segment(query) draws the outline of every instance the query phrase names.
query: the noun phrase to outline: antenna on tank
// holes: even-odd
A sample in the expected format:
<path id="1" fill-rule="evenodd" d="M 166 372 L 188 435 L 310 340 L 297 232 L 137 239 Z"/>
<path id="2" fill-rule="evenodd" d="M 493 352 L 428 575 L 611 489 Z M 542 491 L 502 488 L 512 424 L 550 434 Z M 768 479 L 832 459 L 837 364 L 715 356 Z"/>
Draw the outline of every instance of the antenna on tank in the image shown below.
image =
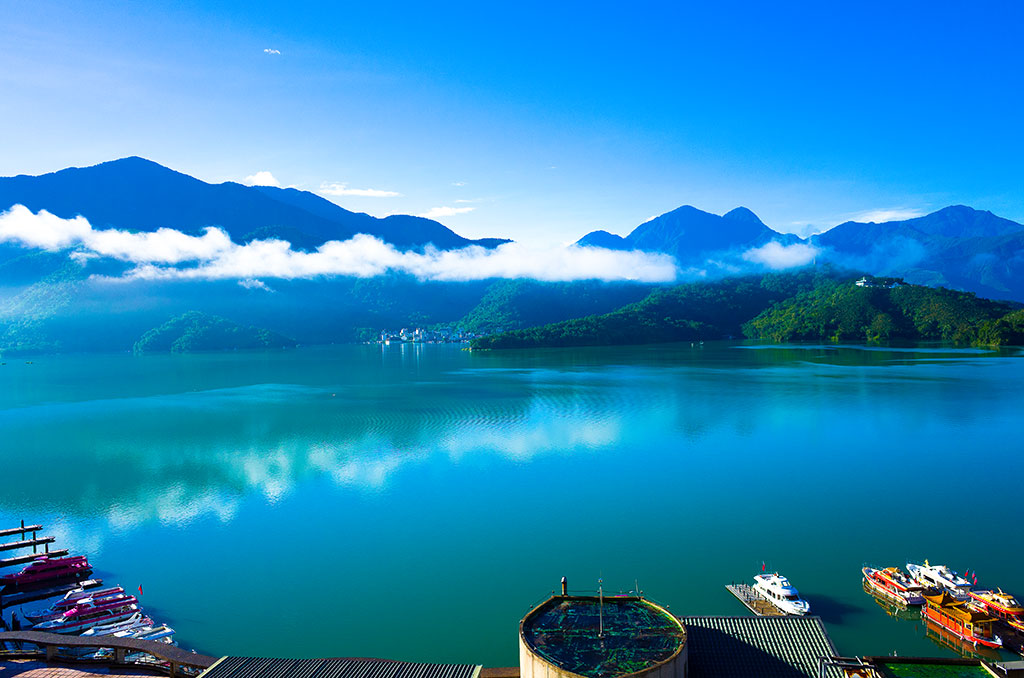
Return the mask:
<path id="1" fill-rule="evenodd" d="M 603 639 L 603 580 L 599 578 L 598 582 L 599 584 L 599 632 L 598 637 Z"/>

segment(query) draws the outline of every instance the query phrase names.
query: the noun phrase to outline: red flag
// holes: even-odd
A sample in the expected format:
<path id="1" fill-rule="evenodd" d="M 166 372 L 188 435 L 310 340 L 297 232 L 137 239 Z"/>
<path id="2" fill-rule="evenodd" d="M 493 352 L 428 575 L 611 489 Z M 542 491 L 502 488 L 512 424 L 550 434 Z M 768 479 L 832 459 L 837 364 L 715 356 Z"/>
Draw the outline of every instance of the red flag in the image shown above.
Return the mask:
<path id="1" fill-rule="evenodd" d="M 766 569 L 766 565 L 764 561 L 762 563 L 762 571 L 763 573 Z"/>
<path id="2" fill-rule="evenodd" d="M 143 593 L 143 590 L 142 585 L 139 585 L 138 590 L 140 595 L 144 594 Z"/>

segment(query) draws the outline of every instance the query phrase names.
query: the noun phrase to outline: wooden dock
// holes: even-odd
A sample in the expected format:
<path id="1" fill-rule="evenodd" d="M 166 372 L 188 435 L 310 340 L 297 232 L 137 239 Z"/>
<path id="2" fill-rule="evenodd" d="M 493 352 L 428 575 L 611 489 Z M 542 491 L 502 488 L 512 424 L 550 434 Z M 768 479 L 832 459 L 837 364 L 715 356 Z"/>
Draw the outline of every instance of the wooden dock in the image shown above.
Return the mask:
<path id="1" fill-rule="evenodd" d="M 41 556 L 57 557 L 61 557 L 65 556 L 69 553 L 67 549 L 62 549 L 50 550 L 48 549 L 43 552 L 37 552 L 32 554 L 2 559 L 0 559 L 0 568 L 29 563 Z"/>
<path id="2" fill-rule="evenodd" d="M 730 584 L 725 587 L 731 593 L 751 611 L 756 615 L 761 616 L 786 616 L 786 613 L 781 610 L 768 600 L 757 593 L 748 584 Z"/>
<path id="3" fill-rule="evenodd" d="M 0 537 L 6 537 L 18 534 L 20 534 L 24 540 L 26 533 L 35 533 L 42 530 L 43 526 L 41 525 L 31 525 L 25 526 L 22 520 L 22 524 L 20 527 L 4 529 L 0 529 Z"/>
<path id="4" fill-rule="evenodd" d="M 85 580 L 69 582 L 45 588 L 9 593 L 0 593 L 0 612 L 4 608 L 63 595 L 69 591 L 79 588 L 91 589 L 102 585 L 103 579 L 87 579 Z"/>
<path id="5" fill-rule="evenodd" d="M 34 552 L 35 552 L 36 547 L 49 544 L 55 541 L 55 537 L 42 537 L 40 538 L 29 539 L 11 542 L 0 542 L 0 551 L 12 550 L 32 547 Z"/>

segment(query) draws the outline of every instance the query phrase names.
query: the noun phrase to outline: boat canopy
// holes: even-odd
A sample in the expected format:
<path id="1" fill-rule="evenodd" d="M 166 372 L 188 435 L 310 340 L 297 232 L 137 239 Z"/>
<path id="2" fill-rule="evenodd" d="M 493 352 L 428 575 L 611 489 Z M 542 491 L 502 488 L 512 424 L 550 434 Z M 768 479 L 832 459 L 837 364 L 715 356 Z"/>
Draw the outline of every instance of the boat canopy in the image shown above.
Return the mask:
<path id="1" fill-rule="evenodd" d="M 940 610 L 944 614 L 962 623 L 969 622 L 973 624 L 988 623 L 996 621 L 993 617 L 983 612 L 971 608 L 948 593 L 944 591 L 936 595 L 925 595 L 924 597 L 929 607 Z"/>

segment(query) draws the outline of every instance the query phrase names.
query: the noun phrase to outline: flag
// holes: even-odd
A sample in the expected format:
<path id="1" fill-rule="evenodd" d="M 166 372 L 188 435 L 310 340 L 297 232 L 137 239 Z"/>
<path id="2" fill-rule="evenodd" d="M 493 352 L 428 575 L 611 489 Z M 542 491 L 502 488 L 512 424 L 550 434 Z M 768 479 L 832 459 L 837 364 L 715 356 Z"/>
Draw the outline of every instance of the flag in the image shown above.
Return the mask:
<path id="1" fill-rule="evenodd" d="M 139 585 L 138 590 L 140 595 L 143 595 L 143 589 L 142 585 Z"/>
<path id="2" fill-rule="evenodd" d="M 762 572 L 765 572 L 766 570 L 766 564 L 763 560 L 762 565 Z"/>

